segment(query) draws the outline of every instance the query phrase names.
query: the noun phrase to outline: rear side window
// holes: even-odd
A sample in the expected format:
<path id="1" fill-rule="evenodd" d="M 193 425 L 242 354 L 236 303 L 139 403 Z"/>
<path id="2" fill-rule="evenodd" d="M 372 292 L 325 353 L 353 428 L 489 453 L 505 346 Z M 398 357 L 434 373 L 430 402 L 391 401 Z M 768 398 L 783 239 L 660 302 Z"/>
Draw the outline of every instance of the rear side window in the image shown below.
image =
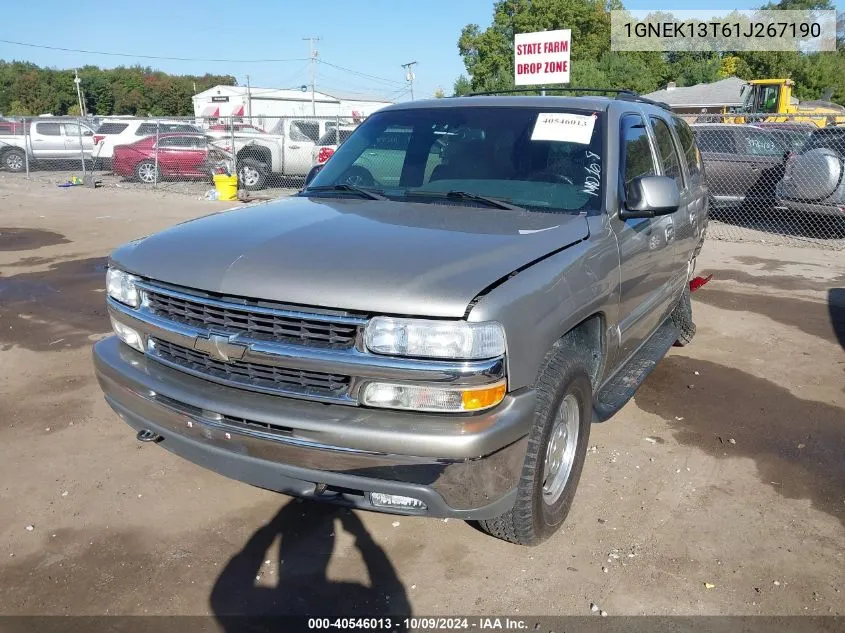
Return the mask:
<path id="1" fill-rule="evenodd" d="M 695 145 L 695 139 L 693 134 L 687 123 L 678 117 L 673 117 L 671 120 L 681 144 L 681 150 L 686 162 L 690 176 L 695 176 L 701 172 L 700 156 Z"/>
<path id="2" fill-rule="evenodd" d="M 135 134 L 137 136 L 149 136 L 154 135 L 158 132 L 159 134 L 168 133 L 195 133 L 199 131 L 196 128 L 188 124 L 176 123 L 168 123 L 164 122 L 158 123 L 153 122 L 149 123 L 144 123 L 140 125 Z"/>
<path id="3" fill-rule="evenodd" d="M 695 133 L 699 148 L 702 152 L 715 153 L 736 153 L 736 148 L 732 130 L 728 128 L 699 128 Z"/>
<path id="4" fill-rule="evenodd" d="M 111 123 L 108 122 L 101 124 L 97 130 L 97 134 L 104 135 L 120 134 L 122 132 L 128 127 L 128 123 Z"/>
<path id="5" fill-rule="evenodd" d="M 657 174 L 643 117 L 637 115 L 624 115 L 621 124 L 622 129 L 621 142 L 621 170 L 625 187 L 637 177 Z"/>
<path id="6" fill-rule="evenodd" d="M 36 129 L 37 133 L 42 135 L 57 136 L 61 135 L 59 123 L 46 123 L 40 122 L 36 124 Z"/>
<path id="7" fill-rule="evenodd" d="M 652 126 L 654 130 L 658 153 L 662 166 L 663 174 L 675 180 L 680 190 L 684 187 L 683 178 L 676 145 L 666 121 L 656 117 L 651 117 Z"/>

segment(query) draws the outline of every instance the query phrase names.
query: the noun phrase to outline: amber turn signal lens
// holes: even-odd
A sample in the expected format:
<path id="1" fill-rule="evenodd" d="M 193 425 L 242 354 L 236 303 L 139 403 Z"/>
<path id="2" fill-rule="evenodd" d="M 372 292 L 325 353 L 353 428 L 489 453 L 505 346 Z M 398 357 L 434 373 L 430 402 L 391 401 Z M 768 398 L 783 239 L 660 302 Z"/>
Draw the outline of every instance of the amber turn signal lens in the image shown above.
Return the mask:
<path id="1" fill-rule="evenodd" d="M 504 397 L 506 390 L 505 384 L 500 384 L 489 387 L 480 389 L 466 390 L 462 391 L 462 400 L 463 410 L 468 411 L 483 409 L 491 407 L 501 402 Z"/>

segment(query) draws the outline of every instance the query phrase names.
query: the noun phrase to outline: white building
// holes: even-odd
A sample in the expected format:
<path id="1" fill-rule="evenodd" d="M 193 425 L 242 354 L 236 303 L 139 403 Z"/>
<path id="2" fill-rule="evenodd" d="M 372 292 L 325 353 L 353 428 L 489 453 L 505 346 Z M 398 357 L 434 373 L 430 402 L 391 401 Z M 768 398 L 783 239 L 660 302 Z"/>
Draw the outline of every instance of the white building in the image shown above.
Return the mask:
<path id="1" fill-rule="evenodd" d="M 392 102 L 359 94 L 315 91 L 312 105 L 312 95 L 310 90 L 273 89 L 254 87 L 219 85 L 192 96 L 195 116 L 204 118 L 239 117 L 245 120 L 251 118 L 254 124 L 265 129 L 273 127 L 273 118 L 296 116 L 340 116 L 348 118 L 364 118 L 379 109 L 391 104 Z"/>

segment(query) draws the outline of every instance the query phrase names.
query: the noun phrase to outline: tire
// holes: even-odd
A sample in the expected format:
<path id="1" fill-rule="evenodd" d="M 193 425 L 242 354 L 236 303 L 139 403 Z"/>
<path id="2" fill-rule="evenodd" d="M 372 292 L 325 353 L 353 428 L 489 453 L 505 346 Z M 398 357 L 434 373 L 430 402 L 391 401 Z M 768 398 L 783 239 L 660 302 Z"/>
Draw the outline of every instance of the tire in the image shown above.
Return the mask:
<path id="1" fill-rule="evenodd" d="M 537 402 L 533 424 L 528 437 L 528 446 L 514 506 L 498 517 L 478 522 L 480 527 L 492 536 L 517 544 L 533 546 L 540 544 L 559 529 L 569 512 L 580 477 L 587 451 L 593 408 L 587 349 L 577 347 L 569 337 L 563 337 L 548 355 L 537 383 Z M 560 447 L 561 442 L 565 448 L 560 453 L 550 450 L 550 445 Z M 561 425 L 569 432 L 565 436 L 560 435 Z M 557 475 L 553 473 L 555 462 L 558 466 Z M 560 462 L 555 457 L 556 453 L 561 455 Z M 573 429 L 577 435 L 572 439 Z M 552 442 L 553 431 L 556 442 Z"/>
<path id="2" fill-rule="evenodd" d="M 248 158 L 238 160 L 237 173 L 240 187 L 248 191 L 254 191 L 264 189 L 266 185 L 268 177 L 268 171 L 265 164 L 255 159 Z"/>
<path id="3" fill-rule="evenodd" d="M 678 347 L 683 347 L 691 343 L 696 333 L 696 326 L 693 320 L 690 289 L 687 285 L 679 302 L 673 311 L 670 317 L 673 323 L 679 332 L 679 336 L 675 344 Z"/>
<path id="4" fill-rule="evenodd" d="M 154 161 L 146 160 L 137 164 L 134 171 L 137 180 L 145 184 L 152 184 L 161 181 L 161 173 Z"/>
<path id="5" fill-rule="evenodd" d="M 5 152 L 2 156 L 2 166 L 7 170 L 14 173 L 19 173 L 25 171 L 26 167 L 26 156 L 22 150 L 18 149 L 12 149 Z"/>

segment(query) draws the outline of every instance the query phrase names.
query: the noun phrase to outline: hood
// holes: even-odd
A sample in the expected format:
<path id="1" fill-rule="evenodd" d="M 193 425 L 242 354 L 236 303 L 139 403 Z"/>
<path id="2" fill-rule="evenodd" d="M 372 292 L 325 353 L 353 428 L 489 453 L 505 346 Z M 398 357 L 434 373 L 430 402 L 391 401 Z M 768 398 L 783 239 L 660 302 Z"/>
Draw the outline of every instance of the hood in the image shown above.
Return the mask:
<path id="1" fill-rule="evenodd" d="M 485 288 L 519 268 L 587 237 L 587 221 L 583 215 L 503 211 L 494 209 L 426 203 L 297 197 L 232 210 L 190 221 L 119 248 L 112 255 L 112 264 L 134 274 L 185 287 L 234 296 L 293 304 L 381 314 L 462 317 L 470 301 Z"/>

